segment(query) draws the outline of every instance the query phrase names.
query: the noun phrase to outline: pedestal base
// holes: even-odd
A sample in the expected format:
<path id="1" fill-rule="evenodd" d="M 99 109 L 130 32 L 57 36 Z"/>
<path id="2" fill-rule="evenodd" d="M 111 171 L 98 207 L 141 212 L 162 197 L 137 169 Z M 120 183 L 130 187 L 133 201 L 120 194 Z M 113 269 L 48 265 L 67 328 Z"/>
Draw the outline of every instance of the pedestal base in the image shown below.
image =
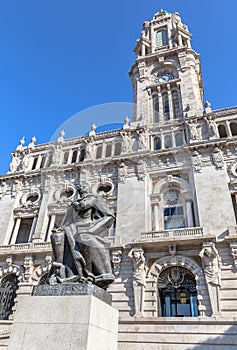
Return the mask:
<path id="1" fill-rule="evenodd" d="M 40 350 L 44 349 L 51 350 L 117 350 L 118 318 L 118 311 L 113 308 L 90 293 L 90 295 L 68 295 L 26 296 L 20 297 L 15 315 L 14 323 L 12 329 L 8 350 Z"/>

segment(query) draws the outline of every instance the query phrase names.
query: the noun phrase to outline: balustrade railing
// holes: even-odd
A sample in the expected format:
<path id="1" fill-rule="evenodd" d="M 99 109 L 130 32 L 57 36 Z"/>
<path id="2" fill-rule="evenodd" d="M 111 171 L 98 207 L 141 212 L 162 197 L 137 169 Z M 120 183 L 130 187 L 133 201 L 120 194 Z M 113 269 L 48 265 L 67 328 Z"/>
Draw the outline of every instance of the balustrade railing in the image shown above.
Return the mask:
<path id="1" fill-rule="evenodd" d="M 31 251 L 40 250 L 51 250 L 51 243 L 49 242 L 44 242 L 36 243 L 30 242 L 32 243 L 26 243 L 10 245 L 4 245 L 0 246 L 0 252 L 7 252 L 18 251 L 33 250 Z"/>
<path id="2" fill-rule="evenodd" d="M 188 227 L 190 228 L 171 229 L 169 230 L 155 231 L 144 233 L 142 233 L 141 238 L 144 239 L 152 239 L 163 238 L 182 237 L 203 236 L 203 228 L 199 227 Z"/>

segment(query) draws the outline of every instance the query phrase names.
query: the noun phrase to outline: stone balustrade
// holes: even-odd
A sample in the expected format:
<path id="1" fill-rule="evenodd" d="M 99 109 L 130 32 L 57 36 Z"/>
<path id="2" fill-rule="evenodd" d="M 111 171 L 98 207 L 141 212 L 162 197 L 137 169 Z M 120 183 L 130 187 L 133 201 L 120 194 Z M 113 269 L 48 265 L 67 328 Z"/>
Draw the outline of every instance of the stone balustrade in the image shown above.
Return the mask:
<path id="1" fill-rule="evenodd" d="M 15 252 L 23 252 L 28 251 L 26 252 L 31 253 L 39 251 L 50 251 L 52 250 L 50 242 L 44 242 L 36 243 L 30 242 L 32 243 L 26 243 L 10 245 L 6 245 L 0 246 L 0 252 L 1 254 Z"/>
<path id="2" fill-rule="evenodd" d="M 198 236 L 198 237 L 203 236 L 203 228 L 201 227 L 190 227 L 188 228 L 174 229 L 158 231 L 154 231 L 145 233 L 142 233 L 141 238 L 142 239 L 146 240 L 150 240 L 159 238 L 163 239 L 165 238 L 182 237 L 186 237 L 188 236 L 189 238 L 195 236 L 195 237 Z"/>

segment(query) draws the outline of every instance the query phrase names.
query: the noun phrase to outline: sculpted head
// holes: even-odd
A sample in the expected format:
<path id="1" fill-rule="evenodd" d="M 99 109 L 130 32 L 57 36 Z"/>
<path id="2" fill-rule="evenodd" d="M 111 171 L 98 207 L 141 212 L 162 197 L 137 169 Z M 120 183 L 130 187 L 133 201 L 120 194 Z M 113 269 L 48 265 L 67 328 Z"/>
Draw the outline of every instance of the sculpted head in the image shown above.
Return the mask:
<path id="1" fill-rule="evenodd" d="M 80 182 L 77 187 L 77 189 L 80 195 L 82 195 L 86 193 L 89 193 L 90 192 L 90 188 L 89 184 L 88 184 L 85 182 Z"/>

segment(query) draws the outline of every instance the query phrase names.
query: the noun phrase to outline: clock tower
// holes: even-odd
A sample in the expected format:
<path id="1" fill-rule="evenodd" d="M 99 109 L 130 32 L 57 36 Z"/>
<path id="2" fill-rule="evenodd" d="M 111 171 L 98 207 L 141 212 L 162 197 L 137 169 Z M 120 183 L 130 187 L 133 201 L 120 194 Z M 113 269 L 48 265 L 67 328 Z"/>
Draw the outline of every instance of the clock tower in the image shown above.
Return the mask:
<path id="1" fill-rule="evenodd" d="M 186 117 L 196 117 L 203 114 L 203 90 L 200 57 L 191 47 L 190 41 L 192 36 L 187 26 L 182 23 L 178 13 L 171 14 L 166 11 L 162 10 L 156 13 L 151 21 L 143 23 L 141 38 L 138 39 L 134 50 L 136 54 L 136 60 L 129 73 L 133 90 L 133 100 L 134 104 L 133 119 L 134 124 L 150 126 L 154 127 L 172 123 L 173 121 L 180 122 Z"/>

